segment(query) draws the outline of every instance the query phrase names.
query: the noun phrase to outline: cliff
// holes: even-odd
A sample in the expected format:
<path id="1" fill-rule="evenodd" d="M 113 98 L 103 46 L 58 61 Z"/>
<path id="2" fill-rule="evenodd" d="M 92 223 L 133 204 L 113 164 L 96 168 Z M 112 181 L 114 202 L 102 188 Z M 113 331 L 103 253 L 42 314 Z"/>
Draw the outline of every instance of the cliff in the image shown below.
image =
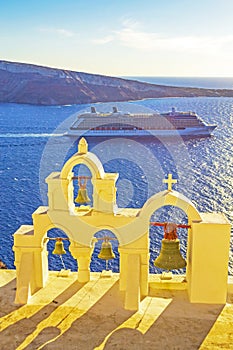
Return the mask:
<path id="1" fill-rule="evenodd" d="M 44 67 L 30 64 L 9 62 L 0 60 L 0 103 L 17 103 L 45 105 L 79 104 L 101 102 L 137 100 L 148 98 L 175 97 L 195 97 L 199 96 L 214 97 L 224 96 L 225 97 L 233 97 L 233 90 L 219 89 L 207 89 L 180 87 L 164 86 L 108 76 L 71 71 L 67 70 Z"/>

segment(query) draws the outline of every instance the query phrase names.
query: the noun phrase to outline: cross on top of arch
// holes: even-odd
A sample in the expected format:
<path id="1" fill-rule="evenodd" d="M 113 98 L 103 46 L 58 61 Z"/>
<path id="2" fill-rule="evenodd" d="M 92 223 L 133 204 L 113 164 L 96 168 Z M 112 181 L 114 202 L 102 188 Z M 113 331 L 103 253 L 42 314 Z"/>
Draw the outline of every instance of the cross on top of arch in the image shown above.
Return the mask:
<path id="1" fill-rule="evenodd" d="M 177 180 L 172 178 L 172 174 L 169 173 L 168 176 L 168 178 L 163 180 L 163 183 L 167 183 L 168 187 L 167 189 L 168 191 L 172 191 L 172 185 L 178 182 L 177 181 Z"/>

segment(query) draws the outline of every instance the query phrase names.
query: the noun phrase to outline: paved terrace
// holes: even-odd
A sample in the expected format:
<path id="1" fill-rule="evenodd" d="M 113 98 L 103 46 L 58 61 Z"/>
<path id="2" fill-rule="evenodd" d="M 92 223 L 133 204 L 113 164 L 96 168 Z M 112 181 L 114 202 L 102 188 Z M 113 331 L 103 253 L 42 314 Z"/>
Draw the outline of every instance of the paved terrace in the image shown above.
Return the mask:
<path id="1" fill-rule="evenodd" d="M 87 350 L 92 349 L 137 350 L 164 349 L 168 350 L 209 349 L 233 349 L 233 288 L 230 284 L 227 305 L 193 304 L 189 303 L 187 293 L 181 282 L 179 290 L 161 290 L 153 275 L 149 276 L 154 280 L 155 288 L 151 289 L 150 294 L 141 302 L 140 311 L 128 311 L 123 308 L 123 298 L 119 291 L 118 281 L 120 275 L 114 274 L 110 277 L 101 277 L 100 273 L 92 273 L 90 282 L 83 284 L 77 282 L 77 273 L 73 272 L 67 277 L 58 277 L 58 272 L 50 272 L 48 282 L 45 288 L 40 290 L 30 299 L 30 303 L 26 305 L 14 305 L 16 280 L 14 270 L 0 270 L 0 346 L 1 350 L 25 349 L 29 350 L 42 349 L 80 349 Z"/>

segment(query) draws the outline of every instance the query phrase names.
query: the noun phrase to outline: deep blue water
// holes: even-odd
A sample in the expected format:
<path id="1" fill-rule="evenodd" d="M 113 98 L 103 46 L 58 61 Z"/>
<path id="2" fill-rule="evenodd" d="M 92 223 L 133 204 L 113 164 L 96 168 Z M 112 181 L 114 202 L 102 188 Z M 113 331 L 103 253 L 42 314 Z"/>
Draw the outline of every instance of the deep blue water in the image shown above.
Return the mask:
<path id="1" fill-rule="evenodd" d="M 213 137 L 183 140 L 179 138 L 171 140 L 140 139 L 134 140 L 120 138 L 112 140 L 89 140 L 89 149 L 95 153 L 103 163 L 106 172 L 119 172 L 119 178 L 117 184 L 117 202 L 119 207 L 140 207 L 153 194 L 166 188 L 162 181 L 170 172 L 178 181 L 174 188 L 189 197 L 201 212 L 209 212 L 216 211 L 223 212 L 232 225 L 233 222 L 233 203 L 232 199 L 233 171 L 233 98 L 167 98 L 165 99 L 154 99 L 118 104 L 119 109 L 125 108 L 133 112 L 141 110 L 149 111 L 153 109 L 159 112 L 170 110 L 173 106 L 180 110 L 192 110 L 198 113 L 205 122 L 217 124 Z M 23 224 L 32 224 L 31 214 L 38 206 L 47 204 L 47 199 L 45 179 L 52 171 L 60 171 L 64 163 L 72 154 L 76 152 L 77 142 L 73 139 L 61 135 L 75 118 L 74 114 L 87 106 L 76 105 L 68 106 L 44 107 L 10 104 L 0 104 L 0 154 L 1 158 L 0 177 L 1 198 L 0 221 L 0 259 L 4 261 L 9 268 L 14 268 L 14 256 L 12 251 L 13 239 L 13 233 Z M 154 214 L 152 220 L 163 221 L 175 221 L 179 223 L 186 223 L 187 219 L 184 213 L 172 207 L 165 207 Z M 152 261 L 159 253 L 160 242 L 163 235 L 162 228 L 151 228 L 151 272 L 156 271 Z M 104 267 L 104 262 L 97 258 L 100 248 L 100 241 L 95 248 L 91 265 L 92 270 L 101 271 Z M 62 267 L 58 256 L 51 254 L 54 242 L 50 241 L 48 245 L 49 249 L 49 263 L 50 269 L 58 269 Z M 187 233 L 186 229 L 179 229 L 178 233 L 181 241 L 181 251 L 185 256 Z M 78 267 L 68 252 L 64 257 L 65 266 L 74 270 Z M 114 271 L 118 271 L 118 264 L 117 241 L 112 241 L 117 259 L 111 260 L 110 265 Z M 113 104 L 97 104 L 97 109 L 109 109 Z M 233 258 L 231 255 L 228 273 L 233 274 Z M 54 229 L 48 232 L 50 237 L 58 235 Z M 98 232 L 97 237 L 103 236 L 103 232 Z M 91 197 L 91 186 L 87 187 Z"/>

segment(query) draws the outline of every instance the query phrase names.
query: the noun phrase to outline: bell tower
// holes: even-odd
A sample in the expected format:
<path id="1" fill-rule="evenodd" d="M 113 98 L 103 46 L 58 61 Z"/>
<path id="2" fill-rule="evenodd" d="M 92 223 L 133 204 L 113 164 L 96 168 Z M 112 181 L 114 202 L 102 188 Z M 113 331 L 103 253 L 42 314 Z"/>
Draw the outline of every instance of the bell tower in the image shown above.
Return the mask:
<path id="1" fill-rule="evenodd" d="M 124 295 L 124 308 L 131 310 L 138 310 L 142 299 L 151 293 L 151 288 L 173 288 L 171 283 L 158 277 L 158 283 L 152 281 L 154 277 L 149 274 L 149 235 L 151 215 L 158 209 L 169 205 L 179 208 L 185 212 L 188 218 L 187 231 L 187 266 L 179 252 L 179 241 L 176 235 L 177 226 L 167 225 L 160 255 L 156 260 L 156 265 L 166 269 L 172 269 L 186 266 L 185 283 L 182 283 L 182 288 L 187 290 L 190 302 L 203 303 L 225 303 L 227 294 L 228 265 L 230 241 L 230 225 L 223 213 L 200 213 L 192 202 L 183 194 L 173 190 L 172 186 L 177 180 L 172 178 L 170 173 L 164 183 L 168 185 L 166 189 L 151 196 L 141 208 L 118 208 L 116 201 L 116 182 L 118 178 L 118 173 L 106 173 L 101 162 L 94 153 L 88 151 L 88 144 L 83 137 L 79 142 L 77 152 L 64 165 L 61 171 L 51 173 L 46 180 L 48 187 L 48 206 L 40 207 L 32 214 L 33 225 L 23 225 L 14 233 L 14 245 L 16 273 L 17 277 L 16 302 L 20 304 L 27 303 L 31 296 L 46 285 L 48 277 L 47 231 L 53 228 L 60 228 L 65 232 L 70 242 L 69 250 L 78 263 L 77 281 L 83 283 L 89 283 L 91 274 L 90 269 L 90 263 L 95 243 L 94 237 L 95 233 L 101 230 L 110 230 L 116 237 L 119 243 L 120 264 L 119 287 Z M 90 180 L 93 186 L 93 205 L 74 206 L 73 168 L 80 164 L 87 166 L 91 174 Z M 88 201 L 84 178 L 79 178 L 79 190 L 77 201 L 81 204 Z M 104 242 L 99 257 L 105 260 L 111 259 L 114 255 L 109 242 Z M 54 251 L 59 254 L 63 254 L 62 244 L 58 241 Z M 155 223 L 162 226 L 166 223 Z"/>

